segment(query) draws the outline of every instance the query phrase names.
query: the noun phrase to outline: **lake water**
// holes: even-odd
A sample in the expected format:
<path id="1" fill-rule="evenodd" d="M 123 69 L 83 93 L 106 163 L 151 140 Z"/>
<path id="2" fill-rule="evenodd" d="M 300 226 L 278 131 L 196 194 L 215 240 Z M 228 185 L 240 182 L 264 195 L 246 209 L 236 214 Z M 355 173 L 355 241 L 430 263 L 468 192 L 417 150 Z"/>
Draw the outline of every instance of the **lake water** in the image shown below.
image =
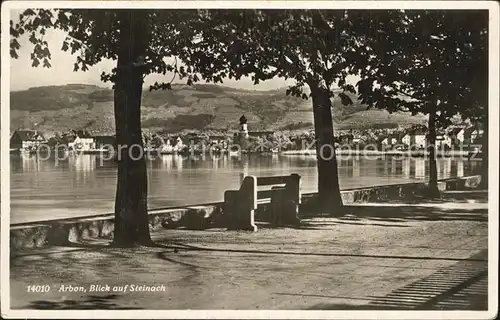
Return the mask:
<path id="1" fill-rule="evenodd" d="M 104 160 L 96 155 L 86 155 L 72 156 L 65 160 L 56 162 L 55 159 L 43 160 L 34 156 L 10 155 L 11 173 L 11 223 L 17 223 L 65 217 L 82 216 L 113 212 L 117 171 L 115 162 Z M 316 160 L 314 156 L 286 156 L 282 155 L 256 156 L 243 155 L 242 158 L 222 157 L 215 159 L 190 159 L 172 155 L 165 155 L 153 160 L 148 160 L 149 209 L 164 207 L 197 204 L 222 201 L 225 189 L 238 188 L 241 173 L 266 176 L 296 173 L 302 175 L 302 192 L 313 192 L 317 190 L 317 181 Z M 392 184 L 425 180 L 428 174 L 428 161 L 422 158 L 382 157 L 374 159 L 339 157 L 339 167 L 340 185 L 342 189 L 377 185 Z M 440 178 L 469 175 L 480 165 L 480 161 L 448 158 L 438 159 L 438 173 Z"/>

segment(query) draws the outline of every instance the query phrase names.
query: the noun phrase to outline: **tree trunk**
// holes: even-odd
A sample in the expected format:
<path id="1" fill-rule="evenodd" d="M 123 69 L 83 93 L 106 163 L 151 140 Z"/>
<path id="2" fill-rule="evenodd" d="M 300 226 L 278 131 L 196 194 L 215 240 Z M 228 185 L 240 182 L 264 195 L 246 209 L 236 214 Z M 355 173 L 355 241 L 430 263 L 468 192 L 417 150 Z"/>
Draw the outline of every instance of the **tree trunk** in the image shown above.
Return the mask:
<path id="1" fill-rule="evenodd" d="M 433 104 L 430 108 L 428 124 L 429 130 L 429 135 L 428 141 L 429 145 L 428 149 L 429 153 L 429 165 L 430 169 L 429 184 L 429 194 L 431 198 L 440 198 L 440 193 L 437 184 L 437 173 L 436 150 L 436 113 L 437 105 Z"/>
<path id="2" fill-rule="evenodd" d="M 327 212 L 333 215 L 340 214 L 343 205 L 340 190 L 339 183 L 337 162 L 334 145 L 334 138 L 331 105 L 329 92 L 326 88 L 322 88 L 316 83 L 309 83 L 312 95 L 316 143 L 318 178 L 318 209 L 323 213 Z"/>
<path id="3" fill-rule="evenodd" d="M 488 142 L 489 144 L 488 134 L 489 126 L 488 122 L 488 118 L 487 116 L 483 123 L 483 131 L 484 131 L 483 135 L 481 151 L 482 151 L 482 160 L 480 172 L 481 172 L 481 181 L 479 187 L 482 189 L 488 189 L 488 176 L 489 170 L 488 172 L 489 160 L 488 162 L 489 149 Z M 488 112 L 487 109 L 486 112 Z"/>
<path id="4" fill-rule="evenodd" d="M 119 51 L 114 92 L 114 104 L 118 160 L 118 177 L 115 204 L 115 218 L 114 245 L 120 246 L 147 245 L 151 244 L 147 210 L 147 179 L 146 164 L 143 149 L 141 122 L 141 99 L 143 79 L 143 72 L 140 66 L 134 64 L 140 56 L 144 56 L 147 43 L 145 39 L 145 17 L 137 10 L 124 10 L 120 13 L 120 47 Z"/>

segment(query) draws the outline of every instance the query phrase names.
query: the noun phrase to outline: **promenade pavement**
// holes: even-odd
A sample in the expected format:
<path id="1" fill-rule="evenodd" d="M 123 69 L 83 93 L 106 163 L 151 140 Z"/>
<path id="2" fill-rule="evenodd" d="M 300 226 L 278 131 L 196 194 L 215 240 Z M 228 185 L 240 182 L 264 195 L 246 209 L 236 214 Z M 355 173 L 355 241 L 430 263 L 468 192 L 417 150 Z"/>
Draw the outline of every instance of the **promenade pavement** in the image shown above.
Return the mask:
<path id="1" fill-rule="evenodd" d="M 349 205 L 349 214 L 339 218 L 319 217 L 304 219 L 301 228 L 271 228 L 261 223 L 257 233 L 239 232 L 214 229 L 201 231 L 181 230 L 163 230 L 152 235 L 160 247 L 123 249 L 106 247 L 107 240 L 95 240 L 66 247 L 54 247 L 23 252 L 11 258 L 11 308 L 16 309 L 126 309 L 130 308 L 155 309 L 316 309 L 320 310 L 353 309 L 487 310 L 487 263 L 488 219 L 487 196 L 484 192 L 462 193 L 446 193 L 443 200 L 424 203 L 384 203 Z M 132 284 L 150 286 L 164 286 L 165 291 L 153 292 L 129 292 Z M 26 292 L 29 285 L 50 285 L 50 292 Z M 61 285 L 82 286 L 87 292 L 60 292 Z M 105 292 L 90 292 L 91 285 L 110 286 Z M 113 287 L 129 285 L 127 292 L 113 292 Z"/>

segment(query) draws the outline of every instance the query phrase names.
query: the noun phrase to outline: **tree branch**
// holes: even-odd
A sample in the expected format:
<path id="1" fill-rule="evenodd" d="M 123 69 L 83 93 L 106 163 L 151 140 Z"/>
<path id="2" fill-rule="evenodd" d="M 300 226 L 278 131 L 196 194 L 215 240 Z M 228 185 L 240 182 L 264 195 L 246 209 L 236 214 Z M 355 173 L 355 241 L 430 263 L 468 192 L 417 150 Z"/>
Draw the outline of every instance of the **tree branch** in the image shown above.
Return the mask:
<path id="1" fill-rule="evenodd" d="M 80 43 L 81 46 L 88 50 L 90 50 L 89 46 L 83 42 L 83 41 L 72 36 L 68 33 L 66 36 L 65 42 L 68 39 L 70 39 L 79 43 Z"/>
<path id="2" fill-rule="evenodd" d="M 416 100 L 419 102 L 425 102 L 425 101 L 421 99 L 423 98 L 418 98 L 413 95 L 398 89 L 399 90 L 396 90 L 397 93 Z"/>

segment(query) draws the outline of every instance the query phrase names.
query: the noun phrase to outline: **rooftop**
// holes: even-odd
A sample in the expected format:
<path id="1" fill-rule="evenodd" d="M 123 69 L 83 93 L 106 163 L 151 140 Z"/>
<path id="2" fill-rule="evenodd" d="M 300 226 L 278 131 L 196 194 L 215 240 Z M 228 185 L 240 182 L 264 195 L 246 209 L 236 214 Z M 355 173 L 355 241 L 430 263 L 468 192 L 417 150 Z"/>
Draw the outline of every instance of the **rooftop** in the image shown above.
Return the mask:
<path id="1" fill-rule="evenodd" d="M 17 130 L 16 132 L 22 141 L 30 141 L 37 140 L 38 137 L 40 137 L 45 140 L 45 139 L 42 132 L 37 130 Z"/>

